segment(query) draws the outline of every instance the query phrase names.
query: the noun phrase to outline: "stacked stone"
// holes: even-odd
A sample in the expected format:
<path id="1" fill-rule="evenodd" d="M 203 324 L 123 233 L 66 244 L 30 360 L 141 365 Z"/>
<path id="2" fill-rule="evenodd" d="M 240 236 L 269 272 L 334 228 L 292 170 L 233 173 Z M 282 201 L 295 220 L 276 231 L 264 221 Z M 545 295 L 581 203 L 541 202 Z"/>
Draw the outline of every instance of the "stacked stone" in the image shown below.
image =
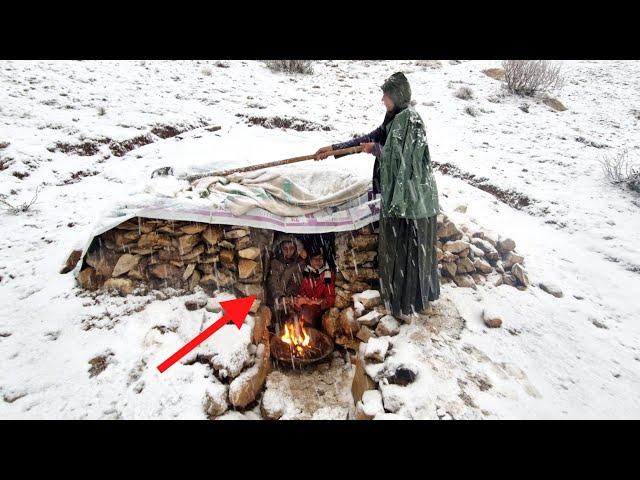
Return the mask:
<path id="1" fill-rule="evenodd" d="M 92 291 L 100 288 L 115 289 L 124 295 L 132 293 L 136 286 L 146 285 L 152 288 L 170 287 L 192 291 L 199 285 L 206 290 L 228 290 L 240 296 L 256 295 L 257 299 L 252 308 L 254 314 L 265 299 L 264 284 L 266 253 L 271 247 L 273 236 L 272 231 L 242 227 L 179 221 L 133 218 L 96 238 L 85 257 L 83 267 L 78 276 L 79 285 Z"/>
<path id="2" fill-rule="evenodd" d="M 373 230 L 371 224 L 354 231 L 337 233 L 335 237 L 335 259 L 338 270 L 336 285 L 336 300 L 334 308 L 330 309 L 323 317 L 323 329 L 337 344 L 357 352 L 359 343 L 368 340 L 371 336 L 375 336 L 375 330 L 381 318 L 386 315 L 379 292 L 375 289 L 379 286 L 379 279 L 377 266 L 378 236 Z"/>
<path id="3" fill-rule="evenodd" d="M 261 306 L 254 317 L 254 322 L 249 343 L 246 347 L 246 360 L 235 370 L 226 369 L 222 370 L 215 357 L 211 358 L 199 359 L 210 363 L 216 374 L 203 400 L 203 408 L 208 417 L 212 419 L 221 415 L 231 408 L 237 410 L 244 410 L 253 406 L 263 388 L 267 376 L 271 369 L 270 352 L 270 340 L 268 328 L 271 320 L 271 310 L 265 306 Z"/>
<path id="4" fill-rule="evenodd" d="M 436 250 L 438 265 L 441 275 L 441 282 L 445 284 L 453 282 L 459 287 L 476 289 L 478 284 L 491 281 L 497 286 L 503 283 L 520 289 L 524 289 L 529 286 L 528 276 L 523 266 L 524 258 L 515 251 L 515 243 L 512 239 L 496 236 L 488 232 L 471 232 L 464 226 L 460 229 L 445 215 L 438 215 L 437 219 L 438 225 Z"/>

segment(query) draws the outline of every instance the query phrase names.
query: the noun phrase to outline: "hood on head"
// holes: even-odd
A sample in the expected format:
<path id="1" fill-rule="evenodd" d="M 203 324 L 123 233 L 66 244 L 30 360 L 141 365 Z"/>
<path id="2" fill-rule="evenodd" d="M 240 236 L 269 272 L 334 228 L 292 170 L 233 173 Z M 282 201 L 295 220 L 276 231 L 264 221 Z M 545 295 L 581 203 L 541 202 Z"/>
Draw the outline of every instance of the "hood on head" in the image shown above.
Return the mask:
<path id="1" fill-rule="evenodd" d="M 281 246 L 283 242 L 288 241 L 293 242 L 296 248 L 296 257 L 303 247 L 302 243 L 295 236 L 291 234 L 280 233 L 275 237 L 273 245 L 273 252 L 277 258 L 283 258 L 282 250 Z"/>
<path id="2" fill-rule="evenodd" d="M 389 77 L 383 84 L 381 88 L 392 100 L 396 108 L 403 108 L 408 107 L 411 101 L 411 90 L 407 77 L 401 72 L 396 72 Z"/>

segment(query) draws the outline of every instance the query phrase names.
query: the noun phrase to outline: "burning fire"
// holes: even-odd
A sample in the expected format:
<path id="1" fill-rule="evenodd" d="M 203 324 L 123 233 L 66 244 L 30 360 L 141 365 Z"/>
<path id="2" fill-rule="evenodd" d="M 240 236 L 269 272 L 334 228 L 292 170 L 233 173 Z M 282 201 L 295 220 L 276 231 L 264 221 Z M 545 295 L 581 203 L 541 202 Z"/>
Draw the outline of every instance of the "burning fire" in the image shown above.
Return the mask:
<path id="1" fill-rule="evenodd" d="M 309 348 L 310 337 L 304 327 L 304 323 L 296 321 L 292 323 L 285 323 L 284 327 L 285 333 L 280 338 L 283 342 L 288 344 L 291 348 L 293 352 L 299 355 L 303 355 L 306 348 Z"/>

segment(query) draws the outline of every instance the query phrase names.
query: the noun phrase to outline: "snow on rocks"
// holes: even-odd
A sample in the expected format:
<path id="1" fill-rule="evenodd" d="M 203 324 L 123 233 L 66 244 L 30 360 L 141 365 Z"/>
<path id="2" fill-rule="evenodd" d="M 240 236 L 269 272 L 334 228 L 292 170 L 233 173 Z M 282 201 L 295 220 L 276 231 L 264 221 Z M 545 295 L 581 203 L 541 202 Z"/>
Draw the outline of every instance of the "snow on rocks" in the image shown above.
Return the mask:
<path id="1" fill-rule="evenodd" d="M 525 257 L 515 252 L 515 243 L 512 239 L 496 237 L 493 233 L 481 231 L 474 231 L 470 237 L 465 232 L 469 230 L 464 224 L 459 230 L 446 215 L 442 214 L 438 216 L 439 226 L 438 232 L 452 236 L 444 237 L 438 236 L 436 254 L 440 271 L 442 275 L 441 282 L 445 284 L 453 282 L 459 287 L 477 289 L 478 285 L 484 283 L 493 272 L 501 273 L 501 280 L 493 280 L 494 285 L 503 283 L 514 287 L 525 288 L 530 284 L 522 266 Z M 513 271 L 515 264 L 520 266 Z"/>
<path id="2" fill-rule="evenodd" d="M 381 318 L 377 326 L 375 331 L 376 335 L 380 337 L 385 336 L 392 336 L 397 335 L 400 331 L 400 325 L 396 318 L 391 315 L 386 315 Z"/>
<path id="3" fill-rule="evenodd" d="M 546 292 L 558 298 L 562 298 L 563 297 L 563 293 L 561 289 L 556 285 L 553 283 L 546 281 L 544 282 L 539 282 L 539 288 Z"/>
<path id="4" fill-rule="evenodd" d="M 211 418 L 218 417 L 227 411 L 229 406 L 227 401 L 228 393 L 228 386 L 216 381 L 207 386 L 204 400 L 203 401 L 203 408 L 208 417 Z"/>
<path id="5" fill-rule="evenodd" d="M 364 356 L 365 360 L 372 360 L 378 362 L 383 362 L 386 354 L 389 347 L 389 341 L 383 338 L 370 338 L 366 345 L 366 348 Z"/>
<path id="6" fill-rule="evenodd" d="M 376 290 L 366 290 L 362 292 L 354 295 L 353 294 L 354 300 L 358 301 L 367 309 L 371 309 L 381 304 L 382 302 L 380 292 Z"/>
<path id="7" fill-rule="evenodd" d="M 494 307 L 490 306 L 485 306 L 482 313 L 482 317 L 484 322 L 488 327 L 493 328 L 497 328 L 501 326 L 503 321 L 502 316 L 499 312 L 496 311 Z"/>
<path id="8" fill-rule="evenodd" d="M 384 408 L 383 404 L 382 395 L 379 390 L 370 390 L 364 392 L 361 400 L 362 404 L 362 410 L 364 414 L 370 417 L 373 417 L 378 414 L 384 413 Z"/>
<path id="9" fill-rule="evenodd" d="M 377 311 L 373 310 L 362 316 L 357 318 L 358 324 L 366 326 L 375 328 L 379 321 L 383 315 Z"/>

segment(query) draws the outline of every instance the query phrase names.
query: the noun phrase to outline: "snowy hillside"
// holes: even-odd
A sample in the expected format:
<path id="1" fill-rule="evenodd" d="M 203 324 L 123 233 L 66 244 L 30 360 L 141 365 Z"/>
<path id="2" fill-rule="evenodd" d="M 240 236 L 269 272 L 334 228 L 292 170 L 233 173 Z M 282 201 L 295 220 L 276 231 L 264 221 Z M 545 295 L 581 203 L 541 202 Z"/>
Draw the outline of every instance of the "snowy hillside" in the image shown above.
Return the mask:
<path id="1" fill-rule="evenodd" d="M 598 161 L 605 155 L 614 156 L 624 149 L 640 163 L 640 61 L 563 61 L 564 88 L 556 95 L 568 109 L 560 112 L 535 99 L 511 96 L 481 70 L 501 66 L 499 61 L 469 61 L 428 64 L 405 61 L 317 61 L 312 75 L 273 73 L 260 61 L 84 61 L 34 62 L 0 61 L 0 200 L 0 346 L 0 418 L 207 418 L 202 406 L 204 394 L 214 397 L 220 385 L 205 364 L 184 362 L 162 375 L 154 367 L 199 332 L 204 321 L 202 311 L 186 311 L 183 297 L 172 297 L 170 291 L 127 297 L 87 294 L 79 289 L 72 274 L 58 274 L 72 248 L 85 241 L 103 212 L 135 193 L 172 187 L 149 179 L 154 168 L 172 166 L 176 174 L 229 168 L 313 153 L 316 149 L 375 129 L 384 117 L 380 86 L 391 73 L 403 70 L 411 83 L 415 107 L 425 121 L 443 209 L 457 224 L 489 230 L 513 239 L 525 260 L 532 286 L 526 290 L 486 284 L 474 290 L 443 284 L 441 302 L 453 302 L 466 320 L 460 337 L 429 338 L 414 325 L 403 327 L 397 356 L 420 362 L 419 380 L 401 393 L 403 418 L 640 418 L 640 196 L 606 183 Z M 338 173 L 366 179 L 371 175 L 373 157 L 362 154 L 278 168 L 307 172 L 320 191 Z M 202 346 L 233 368 L 236 348 L 245 348 L 251 319 L 241 332 L 221 332 Z M 503 328 L 487 328 L 481 318 L 484 307 L 499 313 Z M 259 411 L 226 413 L 227 418 L 259 418 Z M 541 290 L 539 283 L 554 285 L 564 292 L 560 298 Z M 472 89 L 472 98 L 464 101 L 453 94 L 462 86 Z M 35 201 L 26 211 L 10 212 L 6 203 L 17 207 Z"/>

